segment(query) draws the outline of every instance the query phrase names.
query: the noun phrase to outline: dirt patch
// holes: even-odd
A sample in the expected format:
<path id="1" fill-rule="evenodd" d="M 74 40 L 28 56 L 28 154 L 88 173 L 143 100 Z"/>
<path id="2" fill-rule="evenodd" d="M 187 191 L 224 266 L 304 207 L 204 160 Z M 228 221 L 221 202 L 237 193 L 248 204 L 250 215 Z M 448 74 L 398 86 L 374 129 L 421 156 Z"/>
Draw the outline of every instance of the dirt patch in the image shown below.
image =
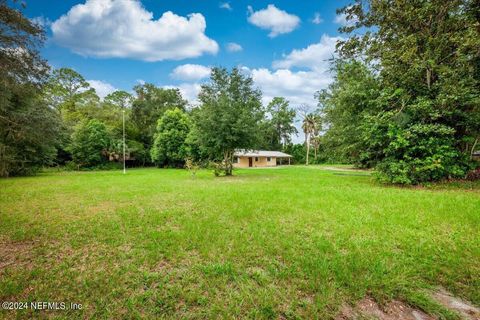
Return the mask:
<path id="1" fill-rule="evenodd" d="M 12 266 L 19 267 L 17 266 L 27 267 L 32 265 L 32 260 L 33 256 L 32 252 L 37 243 L 34 241 L 12 241 L 0 238 L 0 273 L 7 267 Z"/>
<path id="2" fill-rule="evenodd" d="M 166 259 L 162 259 L 158 261 L 151 271 L 157 272 L 161 271 L 168 270 L 172 269 L 173 267 L 172 263 L 168 260 Z"/>
<path id="3" fill-rule="evenodd" d="M 431 295 L 433 299 L 445 307 L 460 314 L 463 319 L 474 320 L 480 320 L 480 308 L 475 307 L 469 302 L 456 297 L 442 288 L 440 288 Z"/>
<path id="4" fill-rule="evenodd" d="M 116 207 L 115 203 L 114 203 L 110 201 L 104 201 L 90 206 L 86 208 L 86 212 L 95 215 L 103 213 L 111 213 L 115 211 Z"/>
<path id="5" fill-rule="evenodd" d="M 335 319 L 338 320 L 353 320 L 368 319 L 391 320 L 435 320 L 436 318 L 428 315 L 422 311 L 411 307 L 400 301 L 395 300 L 384 306 L 379 305 L 371 298 L 367 297 L 359 301 L 354 307 L 347 305 L 342 306 L 339 313 Z"/>

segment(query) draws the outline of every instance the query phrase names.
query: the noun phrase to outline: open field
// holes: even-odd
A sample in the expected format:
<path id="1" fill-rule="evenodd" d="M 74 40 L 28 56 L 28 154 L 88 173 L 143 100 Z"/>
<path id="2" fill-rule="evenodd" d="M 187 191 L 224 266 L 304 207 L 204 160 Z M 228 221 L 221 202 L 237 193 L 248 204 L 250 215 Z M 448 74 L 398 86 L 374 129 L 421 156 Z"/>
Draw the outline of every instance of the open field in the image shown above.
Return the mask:
<path id="1" fill-rule="evenodd" d="M 276 169 L 237 170 L 234 177 L 214 178 L 210 172 L 200 171 L 195 179 L 185 170 L 138 169 L 129 171 L 125 176 L 118 172 L 70 172 L 46 173 L 35 177 L 0 179 L 0 301 L 59 301 L 82 303 L 81 311 L 43 311 L 40 315 L 67 318 L 309 318 L 334 318 L 343 303 L 352 304 L 367 296 L 382 304 L 396 298 L 440 317 L 455 318 L 435 303 L 426 292 L 439 286 L 475 304 L 480 305 L 480 184 L 439 185 L 428 188 L 399 188 L 379 185 L 368 174 L 300 167 Z M 0 311 L 0 317 L 28 317 L 32 310 Z"/>

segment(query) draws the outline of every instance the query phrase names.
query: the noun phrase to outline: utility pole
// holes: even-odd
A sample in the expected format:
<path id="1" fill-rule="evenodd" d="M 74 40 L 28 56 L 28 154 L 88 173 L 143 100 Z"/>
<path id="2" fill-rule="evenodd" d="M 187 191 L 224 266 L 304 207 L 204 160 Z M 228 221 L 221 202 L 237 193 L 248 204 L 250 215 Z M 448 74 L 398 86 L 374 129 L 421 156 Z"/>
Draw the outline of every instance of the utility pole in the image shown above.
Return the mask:
<path id="1" fill-rule="evenodd" d="M 125 110 L 122 110 L 123 122 L 123 174 L 126 174 L 126 164 L 125 155 L 126 151 L 125 138 Z"/>

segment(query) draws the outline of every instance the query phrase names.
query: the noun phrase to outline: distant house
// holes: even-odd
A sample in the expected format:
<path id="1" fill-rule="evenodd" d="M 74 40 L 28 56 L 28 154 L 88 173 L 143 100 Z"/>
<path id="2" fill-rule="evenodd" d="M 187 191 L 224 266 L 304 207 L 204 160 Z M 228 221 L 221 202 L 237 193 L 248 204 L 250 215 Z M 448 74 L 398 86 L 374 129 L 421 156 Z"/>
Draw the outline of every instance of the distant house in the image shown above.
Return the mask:
<path id="1" fill-rule="evenodd" d="M 475 151 L 474 153 L 473 151 L 472 157 L 475 161 L 476 160 L 480 161 L 480 151 Z"/>
<path id="2" fill-rule="evenodd" d="M 286 163 L 290 164 L 290 159 L 292 156 L 288 154 L 282 152 L 276 151 L 252 150 L 236 150 L 234 154 L 234 161 L 233 166 L 237 168 L 260 167 L 273 167 L 280 163 Z"/>

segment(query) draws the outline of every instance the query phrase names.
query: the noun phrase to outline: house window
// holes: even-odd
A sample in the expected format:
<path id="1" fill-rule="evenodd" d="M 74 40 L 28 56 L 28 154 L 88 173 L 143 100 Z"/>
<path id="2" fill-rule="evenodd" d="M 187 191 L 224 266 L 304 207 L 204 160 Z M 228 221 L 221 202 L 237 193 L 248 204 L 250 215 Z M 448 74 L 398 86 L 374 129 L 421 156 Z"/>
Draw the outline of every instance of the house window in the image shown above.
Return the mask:
<path id="1" fill-rule="evenodd" d="M 255 157 L 255 162 L 258 162 L 258 157 Z"/>
<path id="2" fill-rule="evenodd" d="M 271 161 L 271 157 L 267 157 L 267 162 L 270 162 Z"/>
<path id="3" fill-rule="evenodd" d="M 240 163 L 240 158 L 239 157 L 235 157 L 234 159 L 234 163 Z"/>

